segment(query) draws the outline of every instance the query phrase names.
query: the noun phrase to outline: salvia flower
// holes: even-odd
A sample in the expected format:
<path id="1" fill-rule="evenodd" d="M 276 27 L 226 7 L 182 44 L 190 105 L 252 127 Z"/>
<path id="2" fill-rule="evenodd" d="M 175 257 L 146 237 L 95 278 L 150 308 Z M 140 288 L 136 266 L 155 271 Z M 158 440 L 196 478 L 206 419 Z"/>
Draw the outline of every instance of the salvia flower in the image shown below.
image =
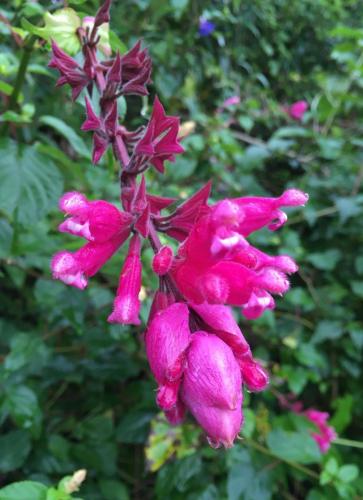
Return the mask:
<path id="1" fill-rule="evenodd" d="M 297 271 L 297 265 L 291 257 L 284 255 L 271 256 L 254 247 L 248 240 L 250 234 L 265 227 L 273 231 L 281 227 L 288 219 L 282 207 L 305 205 L 308 196 L 297 189 L 288 189 L 279 197 L 246 197 L 222 200 L 214 204 L 208 203 L 211 187 L 210 181 L 182 203 L 170 208 L 177 200 L 149 193 L 144 171 L 152 167 L 163 174 L 165 161 L 173 161 L 183 150 L 180 141 L 185 132 L 179 130 L 179 117 L 166 115 L 163 106 L 156 95 L 149 123 L 134 130 L 126 129 L 118 110 L 118 97 L 133 94 L 144 96 L 148 94 L 147 86 L 151 81 L 151 60 L 147 50 L 138 42 L 125 54 L 116 53 L 112 58 L 105 34 L 110 20 L 111 0 L 105 0 L 93 18 L 86 18 L 77 28 L 76 33 L 82 48 L 82 58 L 73 59 L 53 42 L 50 66 L 57 69 L 61 75 L 56 85 L 69 84 L 74 99 L 84 92 L 86 117 L 81 130 L 93 132 L 92 162 L 97 164 L 109 147 L 120 166 L 121 209 L 105 200 L 90 200 L 80 192 L 68 192 L 61 197 L 59 207 L 66 217 L 59 225 L 59 231 L 84 239 L 84 245 L 74 252 L 63 250 L 55 254 L 51 262 L 52 275 L 66 284 L 82 289 L 88 285 L 89 278 L 96 274 L 129 238 L 128 250 L 121 269 L 112 311 L 107 318 L 110 323 L 140 325 L 140 299 L 142 272 L 142 248 L 147 241 L 153 250 L 152 269 L 160 283 L 152 299 L 145 337 L 146 354 L 157 385 L 156 402 L 171 424 L 180 424 L 189 411 L 204 430 L 212 447 L 231 447 L 240 430 L 243 420 L 242 404 L 244 386 L 250 391 L 261 391 L 268 386 L 269 376 L 262 363 L 255 359 L 248 343 L 237 323 L 230 306 L 238 306 L 247 320 L 258 318 L 264 311 L 275 307 L 274 294 L 281 295 L 289 289 L 288 275 Z M 326 423 L 326 416 L 310 410 L 305 415 L 315 422 L 320 431 L 312 435 L 324 450 L 333 435 Z M 207 37 L 215 30 L 215 23 L 200 17 L 200 34 Z M 239 104 L 240 98 L 233 95 L 223 103 L 223 108 Z M 160 241 L 158 233 L 175 240 L 173 246 Z M 100 61 L 100 48 L 106 57 Z"/>
<path id="2" fill-rule="evenodd" d="M 297 190 L 288 190 L 278 198 L 241 198 L 233 200 L 225 200 L 212 206 L 199 217 L 189 235 L 180 246 L 172 271 L 175 280 L 184 296 L 195 303 L 227 304 L 239 306 L 248 305 L 244 310 L 255 310 L 251 315 L 259 314 L 255 306 L 257 301 L 262 312 L 267 308 L 272 308 L 274 304 L 269 294 L 283 294 L 289 289 L 289 282 L 286 275 L 295 272 L 297 267 L 293 260 L 287 256 L 271 257 L 250 245 L 245 238 L 252 232 L 266 226 L 273 231 L 285 222 L 287 217 L 280 207 L 304 204 L 307 200 L 307 195 Z"/>
<path id="3" fill-rule="evenodd" d="M 337 436 L 335 429 L 327 424 L 327 421 L 329 417 L 329 413 L 316 410 L 316 409 L 311 408 L 304 411 L 303 415 L 317 427 L 318 432 L 312 432 L 311 435 L 318 445 L 322 453 L 326 453 L 330 447 L 331 443 Z"/>
<path id="4" fill-rule="evenodd" d="M 116 297 L 114 303 L 114 308 L 112 314 L 108 317 L 108 321 L 112 323 L 129 324 L 140 324 L 139 316 L 140 304 L 139 295 L 141 287 L 141 280 L 142 266 L 140 258 L 141 247 L 141 243 L 139 235 L 135 234 L 130 241 L 128 253 L 121 272 Z"/>
<path id="5" fill-rule="evenodd" d="M 185 371 L 181 394 L 182 400 L 193 415 L 206 432 L 212 446 L 220 446 L 231 447 L 242 425 L 242 403 L 241 372 L 230 347 L 215 335 L 200 331 L 193 334 L 190 347 L 187 354 L 187 367 Z"/>
<path id="6" fill-rule="evenodd" d="M 290 117 L 291 118 L 297 121 L 301 121 L 309 106 L 307 102 L 303 100 L 299 100 L 288 106 L 285 109 L 287 113 Z"/>

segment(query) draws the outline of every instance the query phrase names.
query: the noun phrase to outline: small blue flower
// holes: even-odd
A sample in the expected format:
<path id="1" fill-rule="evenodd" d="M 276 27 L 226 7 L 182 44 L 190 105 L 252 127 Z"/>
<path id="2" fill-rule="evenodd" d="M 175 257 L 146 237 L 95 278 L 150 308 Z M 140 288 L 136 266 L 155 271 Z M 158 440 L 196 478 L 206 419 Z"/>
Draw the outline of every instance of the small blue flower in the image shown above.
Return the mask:
<path id="1" fill-rule="evenodd" d="M 200 17 L 199 20 L 199 34 L 204 37 L 208 36 L 214 31 L 216 27 L 214 23 L 210 21 L 209 21 L 203 17 Z"/>

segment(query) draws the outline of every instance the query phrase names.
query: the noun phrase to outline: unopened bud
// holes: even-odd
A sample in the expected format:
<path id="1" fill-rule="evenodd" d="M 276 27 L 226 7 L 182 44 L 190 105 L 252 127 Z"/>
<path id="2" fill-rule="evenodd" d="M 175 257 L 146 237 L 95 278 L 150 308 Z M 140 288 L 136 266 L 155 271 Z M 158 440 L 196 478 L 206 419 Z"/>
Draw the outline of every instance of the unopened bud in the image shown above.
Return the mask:
<path id="1" fill-rule="evenodd" d="M 80 469 L 74 473 L 66 483 L 64 488 L 66 493 L 70 494 L 78 491 L 81 485 L 84 481 L 88 472 L 84 469 Z"/>
<path id="2" fill-rule="evenodd" d="M 154 257 L 152 263 L 152 268 L 154 272 L 160 276 L 165 275 L 170 269 L 172 264 L 173 258 L 173 250 L 168 246 L 163 246 Z"/>

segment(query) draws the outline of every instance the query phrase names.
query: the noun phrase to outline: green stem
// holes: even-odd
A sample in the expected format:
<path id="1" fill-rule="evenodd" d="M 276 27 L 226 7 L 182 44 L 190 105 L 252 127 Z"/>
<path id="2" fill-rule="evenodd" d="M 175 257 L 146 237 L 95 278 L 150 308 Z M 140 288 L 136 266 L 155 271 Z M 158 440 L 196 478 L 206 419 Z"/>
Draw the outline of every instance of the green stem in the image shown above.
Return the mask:
<path id="1" fill-rule="evenodd" d="M 336 438 L 333 442 L 333 444 L 337 444 L 338 445 L 354 447 L 363 449 L 363 442 L 359 441 L 352 440 L 348 439 L 340 438 Z"/>
<path id="2" fill-rule="evenodd" d="M 294 468 L 298 470 L 315 479 L 319 479 L 320 475 L 310 469 L 295 462 L 284 459 L 276 455 L 268 449 L 254 441 L 250 439 L 245 438 L 244 441 L 247 445 L 267 455 L 278 459 L 284 462 Z"/>
<path id="3" fill-rule="evenodd" d="M 22 56 L 19 65 L 12 93 L 10 97 L 7 109 L 8 110 L 16 109 L 17 101 L 25 80 L 27 68 L 30 61 L 31 56 L 34 44 L 37 38 L 32 34 L 24 43 Z M 8 123 L 4 123 L 4 125 L 1 131 L 2 135 L 6 133 L 8 129 Z"/>

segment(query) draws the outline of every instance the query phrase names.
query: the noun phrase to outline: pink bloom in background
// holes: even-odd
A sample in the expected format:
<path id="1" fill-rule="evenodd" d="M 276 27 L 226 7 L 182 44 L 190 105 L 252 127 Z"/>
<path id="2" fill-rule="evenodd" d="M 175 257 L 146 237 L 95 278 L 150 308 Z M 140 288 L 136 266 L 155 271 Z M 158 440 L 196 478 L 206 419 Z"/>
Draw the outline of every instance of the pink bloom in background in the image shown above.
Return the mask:
<path id="1" fill-rule="evenodd" d="M 329 413 L 325 412 L 321 412 L 315 409 L 311 408 L 302 413 L 313 423 L 314 423 L 318 430 L 318 432 L 312 432 L 311 434 L 314 439 L 317 443 L 322 453 L 326 453 L 330 447 L 331 443 L 337 436 L 335 429 L 327 424 L 327 421 L 329 417 Z"/>
<path id="2" fill-rule="evenodd" d="M 241 100 L 239 96 L 238 95 L 234 95 L 224 100 L 222 104 L 217 108 L 217 113 L 219 113 L 223 111 L 223 109 L 236 106 L 241 103 Z"/>
<path id="3" fill-rule="evenodd" d="M 330 447 L 331 443 L 338 437 L 334 427 L 328 425 L 327 421 L 329 418 L 329 413 L 319 411 L 313 408 L 310 408 L 304 411 L 303 403 L 296 399 L 296 395 L 292 393 L 286 395 L 278 394 L 278 399 L 282 407 L 286 408 L 295 413 L 304 416 L 316 426 L 318 432 L 314 431 L 309 432 L 318 445 L 321 453 L 326 453 Z"/>
<path id="4" fill-rule="evenodd" d="M 179 117 L 167 115 L 156 95 L 148 122 L 134 130 L 128 130 L 119 117 L 117 101 L 120 96 L 148 94 L 152 64 L 147 50 L 138 41 L 124 56 L 119 53 L 111 57 L 109 45 L 102 47 L 107 58 L 100 61 L 97 45 L 108 40 L 99 27 L 108 30 L 110 0 L 106 0 L 93 19 L 88 19 L 79 30 L 84 62 L 79 63 L 52 43 L 53 56 L 49 65 L 61 73 L 57 85 L 69 84 L 74 100 L 82 91 L 85 95 L 85 119 L 81 130 L 93 132 L 92 162 L 97 164 L 109 147 L 120 166 L 121 209 L 105 200 L 89 200 L 80 192 L 68 192 L 60 199 L 59 208 L 66 216 L 58 231 L 83 238 L 87 242 L 75 252 L 64 250 L 54 255 L 51 264 L 52 275 L 66 284 L 82 289 L 88 285 L 88 279 L 97 273 L 129 238 L 128 252 L 121 267 L 118 286 L 108 321 L 112 323 L 139 325 L 142 267 L 141 250 L 144 243 L 148 242 L 154 253 L 151 266 L 160 283 L 152 299 L 145 337 L 146 354 L 158 387 L 156 402 L 171 424 L 179 424 L 189 411 L 205 432 L 212 447 L 231 447 L 243 423 L 243 386 L 252 391 L 263 391 L 269 383 L 269 376 L 261 362 L 255 359 L 248 343 L 237 323 L 230 306 L 237 306 L 248 320 L 258 319 L 266 310 L 275 308 L 274 294 L 283 295 L 289 288 L 288 275 L 297 271 L 298 267 L 292 258 L 286 255 L 271 256 L 251 245 L 248 240 L 251 233 L 266 227 L 272 231 L 279 229 L 288 219 L 282 208 L 305 205 L 309 196 L 296 189 L 288 189 L 278 197 L 245 197 L 223 200 L 213 204 L 208 203 L 211 187 L 210 182 L 174 208 L 170 208 L 177 200 L 149 193 L 143 172 L 152 167 L 162 174 L 166 163 L 184 151 L 179 141 Z M 317 425 L 319 432 L 313 434 L 322 450 L 333 437 L 332 430 L 326 424 L 326 415 L 309 409 L 305 414 Z M 300 120 L 308 107 L 304 100 L 291 105 L 288 112 L 292 118 Z M 201 35 L 209 35 L 215 28 L 212 22 L 202 20 Z M 236 95 L 225 100 L 220 109 L 238 105 L 241 99 Z M 158 233 L 175 240 L 175 247 L 161 242 Z"/>
<path id="5" fill-rule="evenodd" d="M 287 106 L 284 108 L 288 115 L 293 119 L 297 121 L 301 121 L 305 113 L 308 109 L 309 105 L 308 105 L 307 101 L 301 100 L 296 102 L 295 102 L 289 106 Z"/>

